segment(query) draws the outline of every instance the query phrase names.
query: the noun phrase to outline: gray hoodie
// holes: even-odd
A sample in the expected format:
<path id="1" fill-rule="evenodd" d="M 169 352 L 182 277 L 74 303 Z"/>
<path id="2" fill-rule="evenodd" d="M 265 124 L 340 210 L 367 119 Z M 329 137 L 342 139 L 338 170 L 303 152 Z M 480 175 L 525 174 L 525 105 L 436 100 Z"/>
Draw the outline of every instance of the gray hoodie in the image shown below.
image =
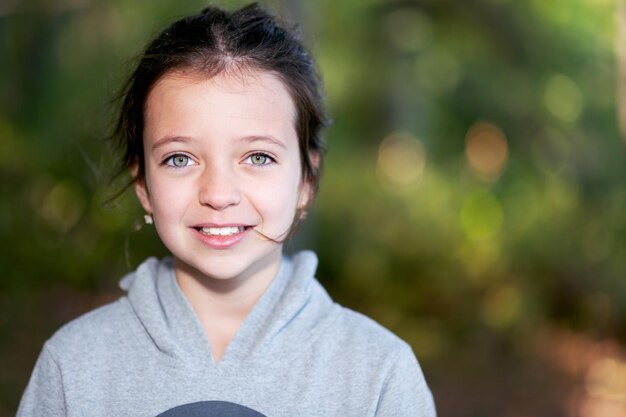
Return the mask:
<path id="1" fill-rule="evenodd" d="M 214 362 L 207 338 L 193 310 L 177 284 L 171 259 L 158 260 L 151 257 L 119 283 L 129 293 L 117 301 L 93 311 L 64 326 L 44 346 L 18 409 L 18 416 L 72 416 L 76 417 L 121 416 L 171 417 L 192 416 L 343 416 L 435 416 L 433 400 L 411 348 L 397 337 L 367 317 L 335 304 L 314 277 L 318 259 L 310 252 L 301 252 L 292 259 L 284 258 L 278 275 L 257 303 L 229 345 L 219 363 Z"/>

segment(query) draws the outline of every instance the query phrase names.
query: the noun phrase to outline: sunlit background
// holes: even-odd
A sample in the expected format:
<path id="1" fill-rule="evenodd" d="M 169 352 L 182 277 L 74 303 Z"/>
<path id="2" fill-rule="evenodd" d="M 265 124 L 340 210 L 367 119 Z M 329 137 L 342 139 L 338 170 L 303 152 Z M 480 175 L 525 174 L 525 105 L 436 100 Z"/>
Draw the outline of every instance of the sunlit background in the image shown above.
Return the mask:
<path id="1" fill-rule="evenodd" d="M 415 350 L 435 396 L 440 416 L 513 417 L 611 417 L 626 416 L 626 142 L 622 131 L 626 129 L 626 89 L 620 97 L 620 80 L 626 77 L 626 14 L 618 0 L 278 0 L 267 3 L 291 21 L 300 22 L 307 44 L 318 59 L 334 124 L 326 134 L 330 150 L 325 161 L 325 174 L 314 212 L 289 250 L 305 246 L 316 250 L 321 258 L 319 277 L 337 301 L 370 315 L 409 342 Z M 0 4 L 0 306 L 0 417 L 13 415 L 42 343 L 63 323 L 118 296 L 117 280 L 149 255 L 166 254 L 152 229 L 139 227 L 143 216 L 131 193 L 109 202 L 124 181 L 109 184 L 113 158 L 104 141 L 110 131 L 115 95 L 145 43 L 172 19 L 200 10 L 207 3 L 195 0 L 3 0 Z M 229 9 L 246 3 L 219 1 Z"/>

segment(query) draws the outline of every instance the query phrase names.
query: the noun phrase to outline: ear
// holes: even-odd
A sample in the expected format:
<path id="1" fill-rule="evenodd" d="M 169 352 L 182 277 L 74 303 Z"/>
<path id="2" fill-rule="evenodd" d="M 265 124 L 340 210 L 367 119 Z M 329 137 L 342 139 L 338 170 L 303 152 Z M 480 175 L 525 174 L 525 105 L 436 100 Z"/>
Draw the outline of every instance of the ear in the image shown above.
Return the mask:
<path id="1" fill-rule="evenodd" d="M 152 206 L 150 198 L 149 191 L 146 184 L 145 174 L 143 178 L 138 178 L 138 166 L 139 165 L 135 164 L 130 168 L 132 177 L 134 178 L 134 186 L 135 192 L 141 205 L 147 213 L 151 214 L 153 213 Z"/>
<path id="2" fill-rule="evenodd" d="M 312 185 L 309 180 L 304 180 L 301 185 L 299 194 L 298 198 L 297 209 L 300 210 L 306 209 L 309 205 L 313 198 L 313 189 Z"/>
<path id="3" fill-rule="evenodd" d="M 300 210 L 306 209 L 310 204 L 314 198 L 315 190 L 313 185 L 310 179 L 303 179 L 300 191 L 297 208 Z M 311 164 L 314 170 L 318 171 L 320 163 L 320 157 L 319 153 L 315 152 L 311 152 L 310 155 Z"/>

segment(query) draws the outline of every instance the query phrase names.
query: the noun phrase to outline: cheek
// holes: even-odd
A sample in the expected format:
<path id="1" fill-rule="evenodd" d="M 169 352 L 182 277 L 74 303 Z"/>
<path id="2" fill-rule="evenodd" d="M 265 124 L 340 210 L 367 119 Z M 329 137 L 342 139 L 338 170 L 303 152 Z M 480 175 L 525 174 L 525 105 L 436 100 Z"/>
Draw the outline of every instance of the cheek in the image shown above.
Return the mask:
<path id="1" fill-rule="evenodd" d="M 260 215 L 264 218 L 264 222 L 283 225 L 290 225 L 296 212 L 299 196 L 299 182 L 288 179 L 256 187 L 250 190 L 250 199 L 256 207 Z"/>
<path id="2" fill-rule="evenodd" d="M 150 191 L 154 214 L 155 216 L 159 217 L 163 220 L 179 218 L 184 212 L 194 194 L 191 186 L 185 182 L 181 181 L 175 181 L 165 178 L 162 178 L 152 181 Z"/>

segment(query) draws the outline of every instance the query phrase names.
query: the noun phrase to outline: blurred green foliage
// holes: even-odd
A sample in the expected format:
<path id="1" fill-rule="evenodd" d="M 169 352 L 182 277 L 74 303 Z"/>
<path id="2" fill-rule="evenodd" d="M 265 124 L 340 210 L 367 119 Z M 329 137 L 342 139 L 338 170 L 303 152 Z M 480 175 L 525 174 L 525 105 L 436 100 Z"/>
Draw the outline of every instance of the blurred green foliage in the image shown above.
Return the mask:
<path id="1" fill-rule="evenodd" d="M 358 305 L 371 306 L 372 313 L 411 336 L 418 352 L 446 355 L 457 340 L 475 333 L 477 327 L 505 335 L 554 321 L 578 328 L 625 338 L 626 233 L 625 148 L 617 128 L 616 111 L 615 2 L 581 1 L 450 1 L 392 2 L 372 1 L 356 10 L 349 2 L 329 7 L 317 24 L 317 46 L 336 124 L 329 134 L 331 149 L 318 209 L 320 227 L 315 244 L 322 258 L 323 276 L 334 277 Z"/>
<path id="2" fill-rule="evenodd" d="M 410 341 L 423 361 L 451 356 L 478 334 L 486 334 L 504 344 L 514 345 L 545 324 L 554 323 L 626 340 L 626 156 L 616 117 L 617 59 L 614 52 L 617 0 L 437 0 L 389 1 L 385 0 L 305 1 L 284 0 L 267 3 L 301 23 L 307 41 L 319 63 L 334 124 L 327 134 L 330 151 L 325 161 L 325 175 L 314 213 L 299 239 L 321 255 L 320 276 L 337 299 L 376 318 Z M 148 255 L 166 254 L 153 230 L 136 230 L 142 214 L 131 192 L 113 202 L 106 202 L 124 183 L 108 184 L 114 159 L 104 142 L 114 117 L 114 96 L 147 40 L 173 18 L 202 9 L 204 1 L 40 1 L 4 2 L 0 9 L 0 175 L 1 297 L 59 286 L 110 292 L 118 278 Z M 246 3 L 221 1 L 228 8 Z"/>

